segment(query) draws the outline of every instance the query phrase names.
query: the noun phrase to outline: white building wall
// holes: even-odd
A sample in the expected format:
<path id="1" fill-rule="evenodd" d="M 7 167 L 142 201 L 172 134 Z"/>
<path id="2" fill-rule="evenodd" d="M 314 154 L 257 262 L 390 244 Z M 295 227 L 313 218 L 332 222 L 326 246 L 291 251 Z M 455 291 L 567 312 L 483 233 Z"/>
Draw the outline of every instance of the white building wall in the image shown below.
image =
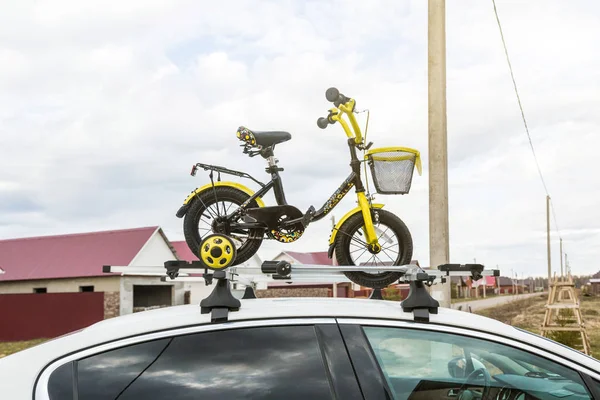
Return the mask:
<path id="1" fill-rule="evenodd" d="M 19 293 L 33 293 L 33 288 L 46 288 L 48 293 L 71 292 L 79 292 L 79 286 L 94 286 L 94 292 L 115 292 L 119 290 L 119 277 L 111 276 L 107 276 L 101 277 L 75 278 L 18 281 L 0 282 L 0 294 Z"/>
<path id="2" fill-rule="evenodd" d="M 213 290 L 215 286 L 213 281 L 213 285 L 205 285 L 204 281 L 199 281 L 197 282 L 185 282 L 185 291 L 189 290 L 191 295 L 190 298 L 190 303 L 195 305 L 199 305 L 202 300 L 210 295 Z"/>
<path id="3" fill-rule="evenodd" d="M 171 260 L 175 260 L 176 258 L 171 249 L 161 234 L 157 230 L 151 237 L 129 265 L 132 266 L 163 266 L 165 261 Z"/>
<path id="4" fill-rule="evenodd" d="M 121 277 L 120 284 L 120 315 L 129 314 L 133 312 L 133 306 L 134 302 L 133 289 L 133 285 L 162 285 L 173 286 L 172 299 L 172 305 L 179 305 L 184 304 L 184 294 L 186 290 L 184 283 L 180 282 L 161 282 L 160 276 L 146 276 L 126 275 Z M 150 238 L 144 246 L 128 266 L 155 267 L 163 267 L 165 261 L 176 259 L 175 255 L 161 234 L 157 230 Z"/>
<path id="5" fill-rule="evenodd" d="M 172 295 L 172 305 L 180 305 L 184 304 L 184 297 L 186 289 L 183 282 L 161 282 L 159 277 L 141 276 L 122 276 L 120 283 L 120 315 L 131 314 L 133 311 L 134 300 L 133 289 L 134 285 L 154 285 L 173 286 Z"/>

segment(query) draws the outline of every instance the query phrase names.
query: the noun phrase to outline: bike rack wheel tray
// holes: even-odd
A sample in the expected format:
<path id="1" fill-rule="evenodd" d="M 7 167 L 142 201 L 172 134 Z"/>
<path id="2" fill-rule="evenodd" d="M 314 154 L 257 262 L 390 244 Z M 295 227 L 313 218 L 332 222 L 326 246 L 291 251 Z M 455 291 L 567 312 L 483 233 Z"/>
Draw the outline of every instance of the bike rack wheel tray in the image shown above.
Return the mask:
<path id="1" fill-rule="evenodd" d="M 430 295 L 426 288 L 440 281 L 444 283 L 448 277 L 456 276 L 467 277 L 478 280 L 485 276 L 500 276 L 499 269 L 485 270 L 483 264 L 443 264 L 434 269 L 425 269 L 413 264 L 398 266 L 344 266 L 293 264 L 286 261 L 264 261 L 260 267 L 232 266 L 223 270 L 210 272 L 201 261 L 170 260 L 165 262 L 163 267 L 151 267 L 103 266 L 103 273 L 141 274 L 154 275 L 166 282 L 181 281 L 204 281 L 206 285 L 211 285 L 216 278 L 217 282 L 211 294 L 200 302 L 201 313 L 211 313 L 211 321 L 214 323 L 227 321 L 228 313 L 238 311 L 242 303 L 231 294 L 230 282 L 238 282 L 247 286 L 242 299 L 256 298 L 253 289 L 258 281 L 310 282 L 339 282 L 347 280 L 343 272 L 401 272 L 398 282 L 410 284 L 409 295 L 399 303 L 403 311 L 413 313 L 415 322 L 428 322 L 430 314 L 438 314 L 439 302 Z M 372 299 L 382 297 L 373 295 Z"/>

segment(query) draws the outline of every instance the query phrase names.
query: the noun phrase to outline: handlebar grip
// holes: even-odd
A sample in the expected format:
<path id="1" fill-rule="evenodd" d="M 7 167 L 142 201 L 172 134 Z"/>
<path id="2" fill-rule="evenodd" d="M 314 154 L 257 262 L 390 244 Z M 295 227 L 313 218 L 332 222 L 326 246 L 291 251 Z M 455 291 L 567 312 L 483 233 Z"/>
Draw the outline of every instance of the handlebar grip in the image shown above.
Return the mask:
<path id="1" fill-rule="evenodd" d="M 326 90 L 326 99 L 331 102 L 338 106 L 341 104 L 346 103 L 351 100 L 351 99 L 347 97 L 340 93 L 338 89 L 334 87 L 332 87 Z"/>
<path id="2" fill-rule="evenodd" d="M 333 102 L 337 101 L 340 94 L 338 89 L 334 87 L 330 87 L 332 88 L 327 89 L 325 94 L 326 98 L 329 102 Z"/>
<path id="3" fill-rule="evenodd" d="M 327 127 L 329 123 L 330 123 L 328 119 L 329 118 L 321 117 L 320 117 L 317 122 L 318 127 L 322 129 L 328 128 Z"/>

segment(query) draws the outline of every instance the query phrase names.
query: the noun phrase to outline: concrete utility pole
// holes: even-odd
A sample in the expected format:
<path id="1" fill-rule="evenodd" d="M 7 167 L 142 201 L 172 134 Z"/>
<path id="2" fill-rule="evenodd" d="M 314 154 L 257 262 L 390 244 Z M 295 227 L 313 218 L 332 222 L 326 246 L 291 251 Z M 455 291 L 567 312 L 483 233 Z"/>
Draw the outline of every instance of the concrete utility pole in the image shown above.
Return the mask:
<path id="1" fill-rule="evenodd" d="M 562 238 L 560 238 L 560 254 L 561 272 L 561 279 L 564 276 L 563 271 L 563 251 L 562 242 Z"/>
<path id="2" fill-rule="evenodd" d="M 551 276 L 551 256 L 550 233 L 550 196 L 547 195 L 546 199 L 546 203 L 547 235 L 547 252 L 548 274 L 548 288 L 550 292 Z"/>
<path id="3" fill-rule="evenodd" d="M 445 32 L 445 0 L 428 0 L 428 120 L 429 124 L 428 141 L 429 193 L 429 226 L 430 248 L 430 266 L 434 268 L 442 264 L 449 263 L 449 232 L 448 209 L 447 134 L 446 105 L 446 55 Z M 451 307 L 451 285 L 449 279 L 444 284 L 438 283 L 431 287 L 431 296 L 438 300 L 441 307 Z"/>
<path id="4" fill-rule="evenodd" d="M 511 279 L 510 277 L 511 282 L 512 294 L 515 294 L 515 286 L 514 275 L 514 271 L 511 267 Z"/>

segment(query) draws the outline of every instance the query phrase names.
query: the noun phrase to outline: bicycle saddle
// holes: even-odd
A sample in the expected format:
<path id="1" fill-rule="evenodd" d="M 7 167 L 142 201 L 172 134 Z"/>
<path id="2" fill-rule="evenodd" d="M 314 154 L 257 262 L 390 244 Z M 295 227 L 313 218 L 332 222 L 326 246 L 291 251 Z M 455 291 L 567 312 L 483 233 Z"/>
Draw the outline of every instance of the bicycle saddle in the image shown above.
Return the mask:
<path id="1" fill-rule="evenodd" d="M 290 140 L 292 137 L 290 133 L 282 131 L 252 131 L 245 127 L 240 127 L 237 132 L 237 136 L 240 140 L 245 142 L 249 145 L 253 146 L 258 145 L 264 147 L 270 147 L 277 144 Z"/>

